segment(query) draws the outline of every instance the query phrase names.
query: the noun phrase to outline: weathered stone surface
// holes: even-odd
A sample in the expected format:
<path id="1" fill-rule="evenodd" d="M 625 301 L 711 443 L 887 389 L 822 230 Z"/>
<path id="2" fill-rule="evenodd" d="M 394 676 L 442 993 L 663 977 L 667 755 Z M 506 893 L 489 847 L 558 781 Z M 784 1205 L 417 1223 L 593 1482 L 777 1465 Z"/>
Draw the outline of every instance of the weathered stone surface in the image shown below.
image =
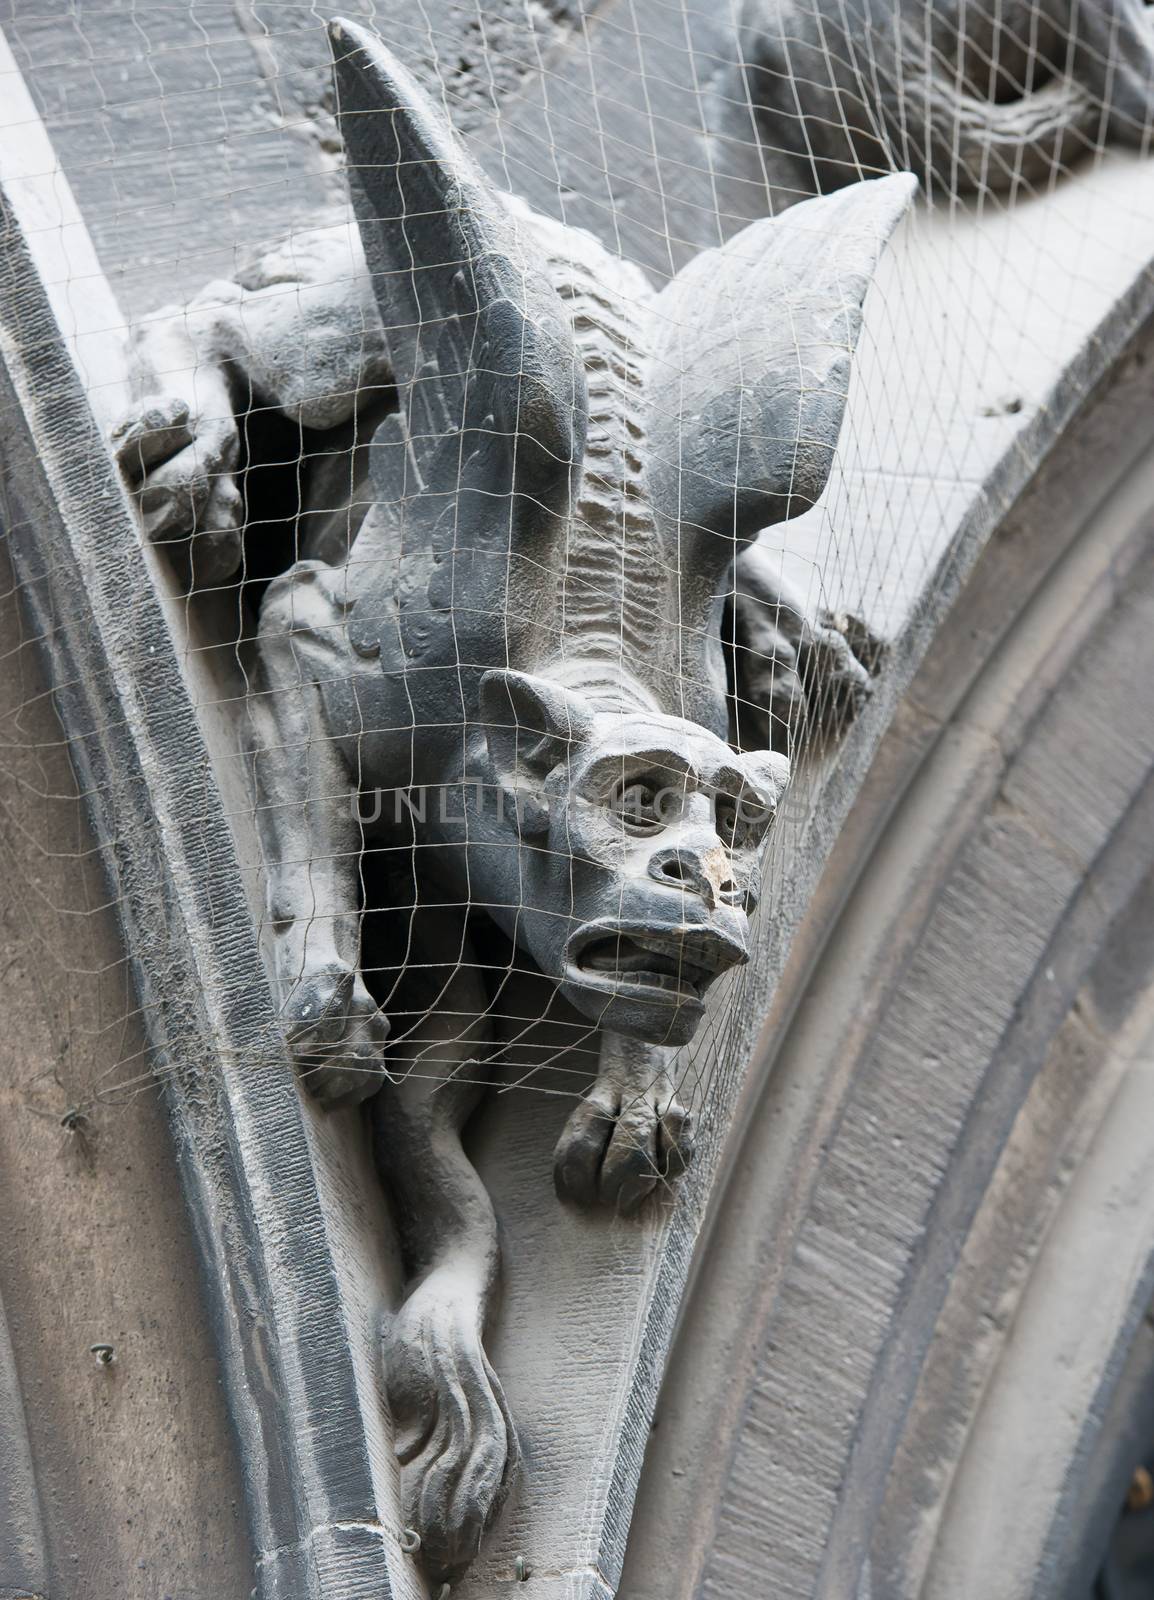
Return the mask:
<path id="1" fill-rule="evenodd" d="M 331 90 L 331 65 L 326 33 L 328 15 L 307 4 L 269 5 L 257 0 L 198 0 L 195 6 L 157 7 L 143 12 L 127 0 L 62 17 L 50 0 L 5 0 L 0 21 L 80 201 L 101 257 L 125 312 L 136 317 L 177 296 L 189 298 L 212 276 L 227 276 L 260 244 L 313 224 L 325 208 L 345 201 Z M 447 0 L 415 6 L 404 0 L 345 8 L 344 13 L 377 29 L 468 135 L 490 134 L 509 96 L 583 33 L 583 0 L 508 0 L 484 6 Z"/>
<path id="2" fill-rule="evenodd" d="M 373 29 L 412 73 L 433 93 L 458 131 L 468 137 L 500 116 L 502 104 L 558 54 L 597 8 L 597 0 L 487 0 L 482 8 L 472 0 L 426 0 L 418 7 L 405 0 L 378 0 L 374 5 L 346 5 L 340 13 Z M 308 3 L 286 5 L 265 0 L 243 0 L 237 11 L 269 81 L 297 110 L 301 127 L 327 142 L 340 141 L 333 114 L 330 55 L 324 14 Z"/>
<path id="3" fill-rule="evenodd" d="M 38 1581 L 26 1545 L 10 1550 L 22 1527 L 9 1496 L 17 1464 L 5 1406 L 3 1450 L 4 1529 L 0 1539 L 0 1589 L 73 1600 L 114 1591 L 125 1600 L 153 1600 L 160 1594 L 247 1596 L 254 1582 L 241 1477 L 170 1139 L 107 883 L 33 637 L 22 615 L 5 548 L 0 605 L 0 741 L 2 748 L 0 851 L 5 892 L 0 914 L 0 962 L 6 981 L 5 1029 L 0 1045 L 0 1281 L 42 1510 L 44 1556 Z M 113 1364 L 102 1368 L 89 1350 L 98 1341 L 112 1345 Z"/>

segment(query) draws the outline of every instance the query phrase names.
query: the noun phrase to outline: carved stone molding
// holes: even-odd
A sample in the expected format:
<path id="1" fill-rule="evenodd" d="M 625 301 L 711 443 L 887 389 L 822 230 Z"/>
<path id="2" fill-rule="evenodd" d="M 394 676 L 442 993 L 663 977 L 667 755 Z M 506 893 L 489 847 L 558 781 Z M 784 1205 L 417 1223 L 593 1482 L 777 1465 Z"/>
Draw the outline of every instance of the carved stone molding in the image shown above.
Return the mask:
<path id="1" fill-rule="evenodd" d="M 48 1568 L 41 1504 L 30 1451 L 23 1398 L 6 1319 L 0 1305 L 0 1520 L 0 1592 L 30 1600 L 46 1600 L 49 1591 Z"/>
<path id="2" fill-rule="evenodd" d="M 172 582 L 142 548 L 136 518 L 107 445 L 108 425 L 128 396 L 117 310 L 78 214 L 29 105 L 22 107 L 21 138 L 4 145 L 0 334 L 6 536 L 25 608 L 42 647 L 98 837 L 104 841 L 158 1072 L 169 1103 L 179 1166 L 200 1251 L 247 1491 L 261 1593 L 270 1597 L 406 1595 L 403 1558 L 374 1478 L 358 1399 L 365 1377 L 357 1372 L 339 1288 L 341 1246 L 326 1222 L 307 1128 L 265 979 L 237 855 L 185 669 L 182 605 L 170 605 Z"/>
<path id="3" fill-rule="evenodd" d="M 1154 1226 L 1149 1203 L 1150 1142 L 1143 1134 L 1154 952 L 1150 939 L 1150 834 L 1154 733 L 1142 667 L 1150 636 L 1150 360 L 1154 307 L 1144 292 L 1135 321 L 1122 313 L 1085 357 L 1078 405 L 1054 414 L 1042 465 L 998 493 L 999 521 L 980 545 L 959 549 L 949 609 L 890 662 L 896 711 L 870 706 L 850 742 L 868 738 L 874 715 L 886 726 L 791 950 L 748 1082 L 658 1411 L 620 1592 L 632 1600 L 688 1600 L 753 1591 L 769 1571 L 774 1594 L 941 1600 L 984 1592 L 1008 1596 L 1087 1595 L 1149 1423 Z M 1064 771 L 1084 774 L 1083 799 L 1072 805 Z M 652 1582 L 659 1561 L 675 1579 Z"/>

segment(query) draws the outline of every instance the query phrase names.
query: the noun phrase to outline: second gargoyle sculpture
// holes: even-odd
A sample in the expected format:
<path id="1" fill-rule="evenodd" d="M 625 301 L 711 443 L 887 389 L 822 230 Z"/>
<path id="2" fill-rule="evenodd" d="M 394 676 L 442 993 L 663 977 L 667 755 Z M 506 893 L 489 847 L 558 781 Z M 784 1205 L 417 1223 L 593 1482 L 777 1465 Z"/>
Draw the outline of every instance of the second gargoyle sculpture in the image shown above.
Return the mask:
<path id="1" fill-rule="evenodd" d="M 491 187 L 420 87 L 371 33 L 335 23 L 331 35 L 356 220 L 291 239 L 234 282 L 211 285 L 190 308 L 153 323 L 141 348 L 142 400 L 116 438 L 151 537 L 188 539 L 201 585 L 232 578 L 241 553 L 238 416 L 266 407 L 325 435 L 309 470 L 298 557 L 263 593 L 247 724 L 267 879 L 270 964 L 290 1048 L 310 1088 L 328 1106 L 374 1096 L 375 1144 L 407 1258 L 409 1294 L 382 1336 L 406 1512 L 431 1577 L 452 1582 L 472 1560 L 510 1485 L 517 1453 L 513 1426 L 483 1343 L 499 1269 L 493 1207 L 460 1142 L 502 1038 L 494 963 L 477 957 L 496 940 L 549 986 L 547 1008 L 599 1037 L 600 1068 L 567 1122 L 554 1163 L 564 1200 L 631 1211 L 690 1159 L 689 1115 L 677 1098 L 671 1060 L 700 1024 L 713 981 L 748 958 L 761 848 L 788 774 L 786 757 L 732 737 L 727 686 L 769 705 L 796 696 L 798 657 L 820 653 L 851 688 L 863 677 L 844 641 L 783 600 L 755 536 L 815 502 L 832 467 L 864 296 L 882 246 L 909 201 L 913 180 L 893 176 L 802 205 L 700 256 L 660 290 L 586 234 L 539 216 Z M 400 899 L 416 909 L 396 991 L 373 994 L 362 964 L 362 858 L 366 840 L 409 875 Z M 437 804 L 368 812 L 357 797 L 376 788 L 437 796 Z"/>
<path id="2" fill-rule="evenodd" d="M 1146 150 L 1154 98 L 1154 27 L 1148 0 L 847 0 L 742 0 L 738 33 L 741 66 L 766 146 L 798 165 L 804 187 L 825 193 L 872 173 L 907 167 L 918 176 L 931 202 L 956 194 L 1049 186 L 1064 168 L 1109 143 Z"/>

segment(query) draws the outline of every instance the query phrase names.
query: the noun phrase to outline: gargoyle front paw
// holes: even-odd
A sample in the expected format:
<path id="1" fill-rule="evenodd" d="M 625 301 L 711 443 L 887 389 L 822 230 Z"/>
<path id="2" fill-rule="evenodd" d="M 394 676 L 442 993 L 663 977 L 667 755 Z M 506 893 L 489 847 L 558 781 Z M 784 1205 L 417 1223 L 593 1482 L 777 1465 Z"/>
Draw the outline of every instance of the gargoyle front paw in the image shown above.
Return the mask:
<path id="1" fill-rule="evenodd" d="M 186 399 L 159 393 L 142 399 L 112 431 L 111 444 L 140 515 L 144 534 L 151 543 L 191 540 L 192 581 L 201 586 L 222 581 L 235 573 L 241 559 L 242 498 L 234 476 L 239 454 L 239 435 L 232 415 L 207 420 L 194 417 Z"/>
<path id="2" fill-rule="evenodd" d="M 518 1460 L 516 1437 L 501 1386 L 482 1348 L 480 1304 L 449 1267 L 439 1269 L 417 1287 L 382 1332 L 386 1390 L 395 1430 L 395 1450 L 401 1465 L 402 1515 L 421 1538 L 420 1560 L 434 1583 L 454 1583 L 472 1562 L 508 1495 Z"/>
<path id="3" fill-rule="evenodd" d="M 554 1177 L 558 1195 L 584 1208 L 604 1206 L 626 1215 L 636 1210 L 658 1186 L 683 1174 L 693 1155 L 692 1116 L 665 1087 L 624 1093 L 615 1086 L 598 1084 L 570 1115 L 554 1153 Z"/>
<path id="4" fill-rule="evenodd" d="M 810 717 L 817 727 L 837 731 L 856 716 L 872 692 L 872 679 L 880 668 L 884 655 L 884 645 L 863 623 L 854 618 L 838 617 L 823 613 L 819 622 L 807 629 L 799 647 L 801 670 Z"/>
<path id="5" fill-rule="evenodd" d="M 383 1052 L 390 1028 L 358 972 L 337 962 L 302 974 L 292 987 L 281 1014 L 286 1040 L 310 1092 L 326 1107 L 358 1103 L 376 1092 L 387 1075 L 383 1062 Z"/>
<path id="6" fill-rule="evenodd" d="M 748 747 L 763 743 L 782 749 L 790 737 L 817 732 L 827 736 L 841 734 L 867 700 L 885 654 L 884 644 L 862 620 L 816 608 L 786 581 L 777 556 L 756 542 L 739 556 L 733 605 L 733 677 L 741 743 Z"/>

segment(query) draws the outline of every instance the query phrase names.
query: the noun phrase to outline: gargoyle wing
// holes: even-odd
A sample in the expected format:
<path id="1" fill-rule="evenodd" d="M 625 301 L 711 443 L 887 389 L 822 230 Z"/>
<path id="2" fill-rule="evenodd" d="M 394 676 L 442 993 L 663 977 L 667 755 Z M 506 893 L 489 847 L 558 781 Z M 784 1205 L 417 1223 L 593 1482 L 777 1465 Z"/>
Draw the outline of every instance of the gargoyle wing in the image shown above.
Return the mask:
<path id="1" fill-rule="evenodd" d="M 405 493 L 450 494 L 468 486 L 491 495 L 524 494 L 557 512 L 567 507 L 572 478 L 582 460 L 586 409 L 584 377 L 563 306 L 534 257 L 527 235 L 456 140 L 443 116 L 414 79 L 370 31 L 340 19 L 330 26 L 337 89 L 339 125 L 345 142 L 355 211 L 380 310 L 407 438 Z"/>
<path id="2" fill-rule="evenodd" d="M 917 183 L 910 175 L 898 173 L 798 204 L 779 217 L 754 223 L 718 249 L 700 254 L 656 298 L 646 395 L 650 493 L 667 541 L 675 540 L 678 569 L 700 577 L 713 596 L 724 585 L 737 551 L 765 527 L 805 511 L 818 499 L 828 479 L 845 409 L 852 356 L 860 333 L 863 302 L 883 246 L 912 198 Z"/>

